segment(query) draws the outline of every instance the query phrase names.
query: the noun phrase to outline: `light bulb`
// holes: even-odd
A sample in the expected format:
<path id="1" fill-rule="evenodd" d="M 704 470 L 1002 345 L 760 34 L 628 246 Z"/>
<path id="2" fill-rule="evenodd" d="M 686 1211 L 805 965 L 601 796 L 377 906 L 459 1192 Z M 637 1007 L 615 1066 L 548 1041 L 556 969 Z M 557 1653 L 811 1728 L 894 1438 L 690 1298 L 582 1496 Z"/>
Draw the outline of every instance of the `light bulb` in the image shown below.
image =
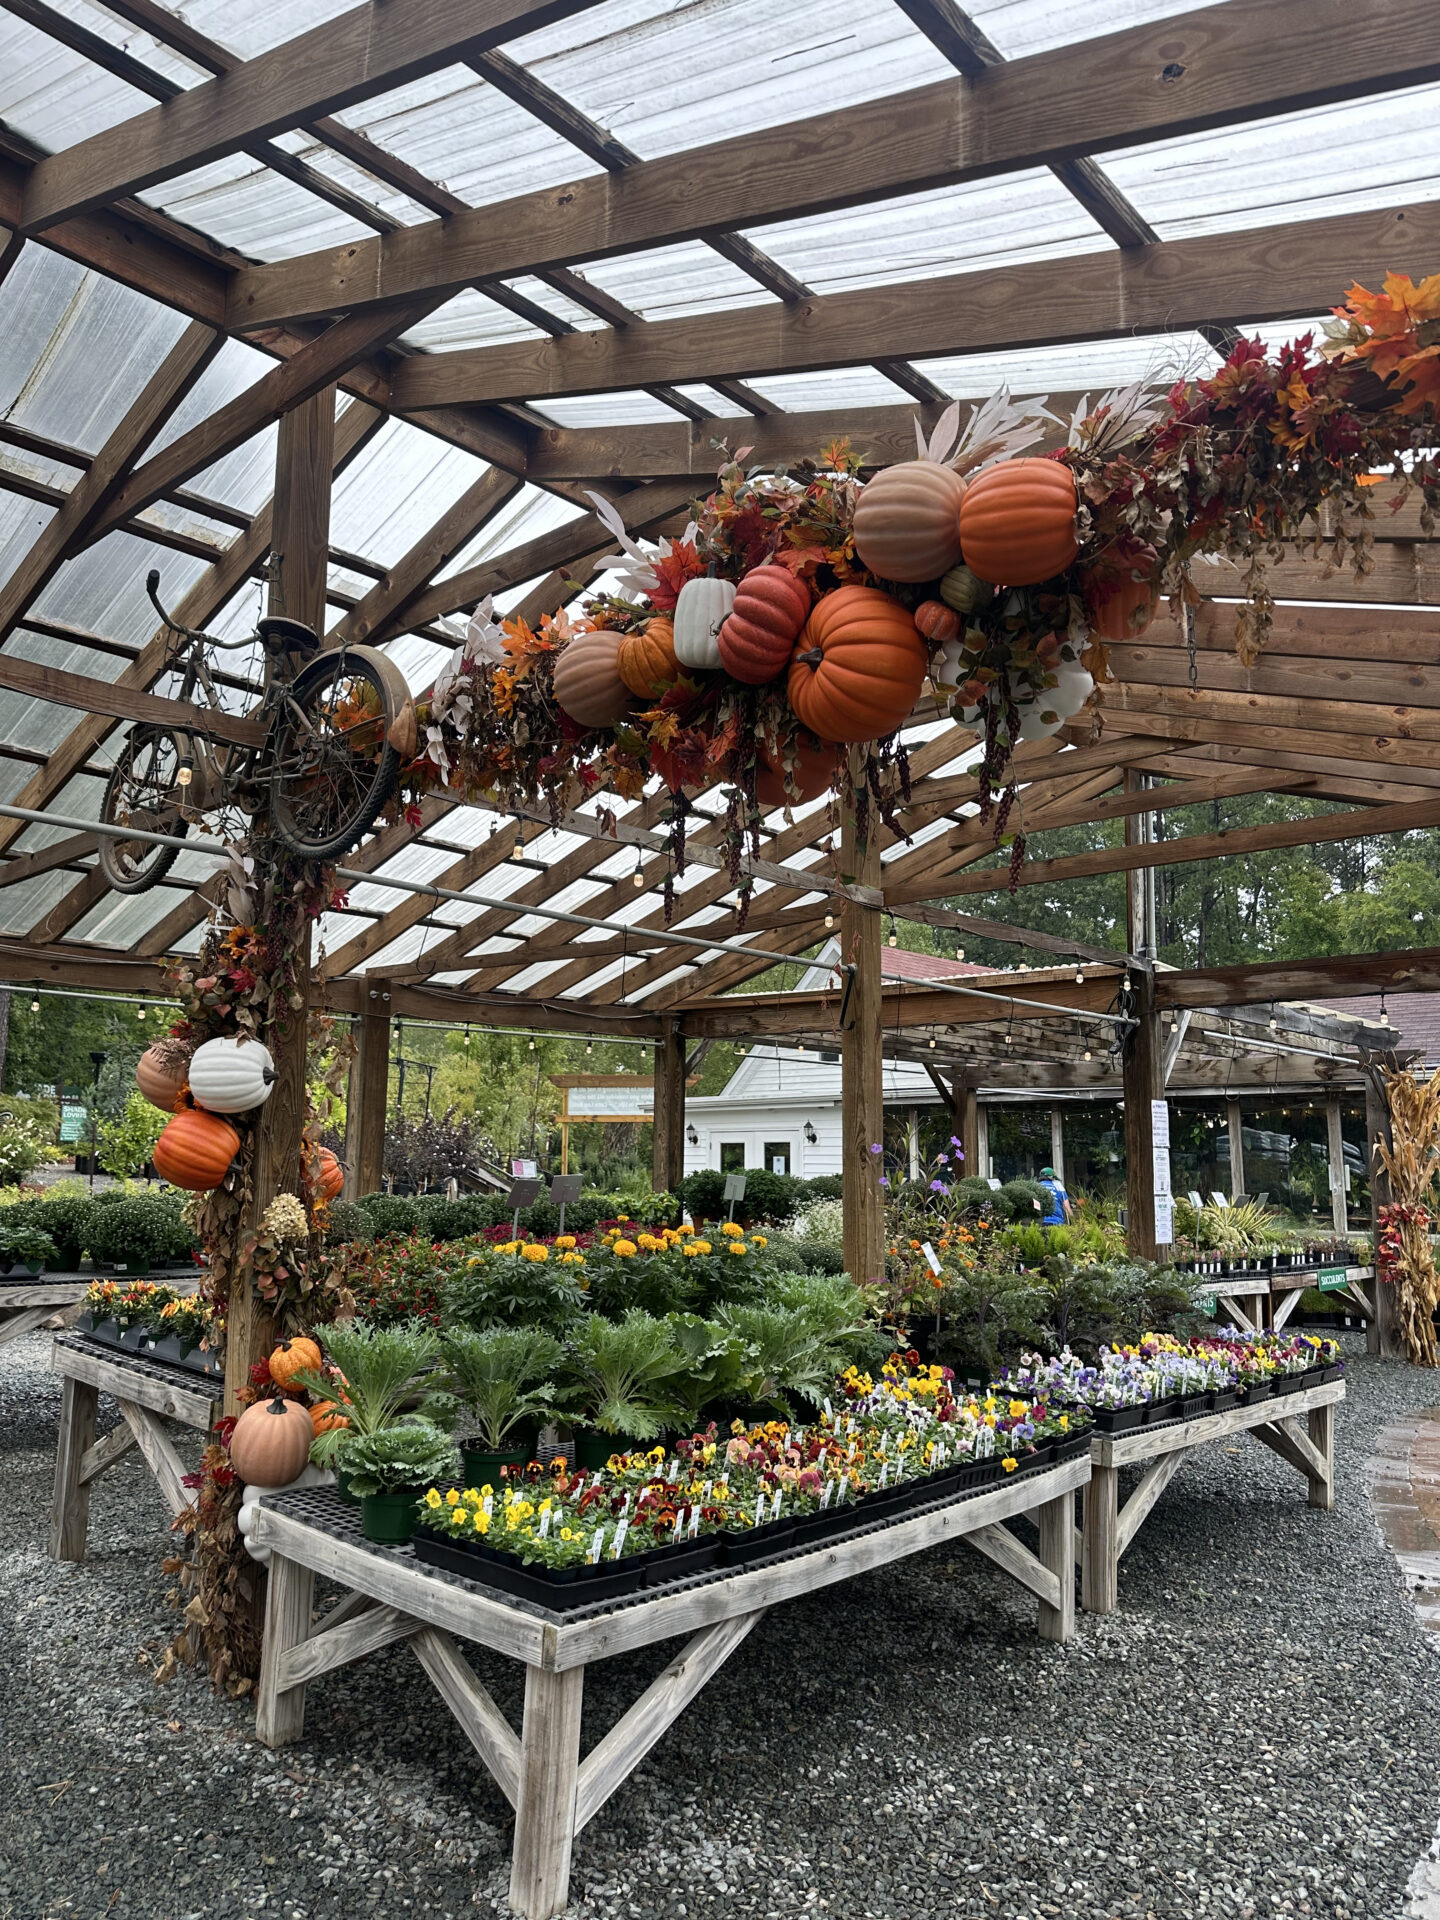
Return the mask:
<path id="1" fill-rule="evenodd" d="M 833 929 L 834 923 L 834 919 L 833 914 L 827 912 L 824 917 L 824 924 L 827 930 Z"/>
<path id="2" fill-rule="evenodd" d="M 1083 1057 L 1086 1062 L 1090 1061 L 1092 1057 L 1091 1049 L 1084 1049 Z"/>
<path id="3" fill-rule="evenodd" d="M 642 871 L 637 868 L 632 877 L 632 884 L 637 890 L 643 888 L 645 884 L 644 876 Z"/>
<path id="4" fill-rule="evenodd" d="M 535 1051 L 535 1042 L 533 1038 L 528 1041 L 528 1051 Z"/>
<path id="5" fill-rule="evenodd" d="M 898 944 L 898 937 L 893 932 L 888 939 L 888 946 L 892 949 L 896 948 Z"/>
<path id="6" fill-rule="evenodd" d="M 179 765 L 177 773 L 177 783 L 182 788 L 186 788 L 191 784 L 193 776 L 193 764 L 182 760 Z"/>
<path id="7" fill-rule="evenodd" d="M 930 1050 L 934 1050 L 936 1046 L 936 1039 L 932 1036 L 929 1040 L 928 1045 Z"/>
<path id="8" fill-rule="evenodd" d="M 1276 1018 L 1272 1016 L 1269 1021 L 1269 1030 L 1274 1033 L 1278 1027 L 1278 1022 Z"/>
<path id="9" fill-rule="evenodd" d="M 146 1008 L 142 1005 L 137 1008 L 136 1016 L 139 1021 L 144 1021 L 146 1017 Z"/>
<path id="10" fill-rule="evenodd" d="M 1008 1048 L 1013 1045 L 1013 1037 L 1008 1031 L 1005 1036 L 1005 1044 Z"/>
<path id="11" fill-rule="evenodd" d="M 588 1055 L 593 1053 L 593 1042 L 587 1041 L 585 1052 Z"/>
<path id="12" fill-rule="evenodd" d="M 463 1035 L 463 1045 L 468 1049 L 471 1043 L 471 1036 L 468 1028 Z"/>
<path id="13" fill-rule="evenodd" d="M 32 998 L 30 1009 L 32 1013 L 38 1014 L 40 1010 L 40 1001 L 38 996 Z"/>
<path id="14" fill-rule="evenodd" d="M 956 949 L 955 958 L 960 961 L 963 961 L 965 957 L 965 949 L 962 947 Z"/>

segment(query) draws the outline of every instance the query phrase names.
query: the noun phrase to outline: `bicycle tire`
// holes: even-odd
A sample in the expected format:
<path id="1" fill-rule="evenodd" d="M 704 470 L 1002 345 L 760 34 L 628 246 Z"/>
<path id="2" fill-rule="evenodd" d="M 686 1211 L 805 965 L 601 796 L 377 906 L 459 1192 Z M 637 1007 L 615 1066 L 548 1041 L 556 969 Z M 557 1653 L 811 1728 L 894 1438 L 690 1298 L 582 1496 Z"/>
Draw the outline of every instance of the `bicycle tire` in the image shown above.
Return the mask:
<path id="1" fill-rule="evenodd" d="M 138 842 L 125 843 L 104 835 L 100 840 L 99 864 L 112 891 L 134 896 L 147 891 L 170 873 L 180 849 L 171 847 L 147 848 L 145 858 L 138 865 L 125 859 L 123 849 Z M 139 726 L 131 728 L 121 757 L 106 783 L 100 814 L 102 824 L 117 826 L 133 825 L 133 818 L 125 818 L 124 803 L 134 784 L 133 767 L 138 751 L 167 739 L 171 743 L 177 767 L 186 750 L 180 735 L 165 727 Z M 184 838 L 188 824 L 177 804 L 157 818 L 152 829 Z"/>
<path id="2" fill-rule="evenodd" d="M 372 828 L 396 787 L 402 759 L 387 737 L 398 714 L 388 677 L 355 650 L 322 654 L 299 672 L 272 730 L 271 813 L 277 837 L 289 852 L 308 861 L 324 862 L 336 859 L 358 843 Z M 341 683 L 362 683 L 375 696 L 373 717 L 358 724 L 361 731 L 373 727 L 378 743 L 368 777 L 354 778 L 354 801 L 349 811 L 325 831 L 313 816 L 317 787 L 325 779 L 324 764 L 316 759 L 313 743 L 301 739 L 288 703 L 320 717 L 326 693 Z M 356 757 L 351 753 L 342 757 L 327 755 L 329 765 L 347 771 Z"/>

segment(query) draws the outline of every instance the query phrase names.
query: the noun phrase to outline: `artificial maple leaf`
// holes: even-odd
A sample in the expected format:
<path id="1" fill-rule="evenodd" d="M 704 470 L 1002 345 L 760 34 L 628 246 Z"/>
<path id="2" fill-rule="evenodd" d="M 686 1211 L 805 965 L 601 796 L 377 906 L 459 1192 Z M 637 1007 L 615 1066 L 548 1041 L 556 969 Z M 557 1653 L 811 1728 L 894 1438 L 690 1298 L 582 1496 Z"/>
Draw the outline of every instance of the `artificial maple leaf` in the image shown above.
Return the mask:
<path id="1" fill-rule="evenodd" d="M 688 580 L 704 573 L 706 565 L 692 544 L 684 542 L 671 545 L 669 552 L 656 556 L 650 563 L 658 583 L 648 595 L 652 605 L 659 611 L 673 611 L 681 590 Z"/>

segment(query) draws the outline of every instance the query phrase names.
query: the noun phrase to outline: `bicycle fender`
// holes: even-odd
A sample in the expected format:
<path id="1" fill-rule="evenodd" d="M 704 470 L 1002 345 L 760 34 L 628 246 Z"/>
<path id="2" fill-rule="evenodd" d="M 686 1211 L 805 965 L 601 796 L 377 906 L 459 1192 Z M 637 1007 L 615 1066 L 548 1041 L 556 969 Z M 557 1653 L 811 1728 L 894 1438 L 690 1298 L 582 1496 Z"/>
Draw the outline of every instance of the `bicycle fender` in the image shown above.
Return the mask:
<path id="1" fill-rule="evenodd" d="M 405 762 L 413 759 L 418 748 L 418 725 L 413 698 L 403 675 L 390 658 L 377 649 L 355 644 L 344 649 L 348 656 L 358 659 L 375 672 L 388 694 L 392 710 L 392 716 L 387 732 L 386 741 Z"/>

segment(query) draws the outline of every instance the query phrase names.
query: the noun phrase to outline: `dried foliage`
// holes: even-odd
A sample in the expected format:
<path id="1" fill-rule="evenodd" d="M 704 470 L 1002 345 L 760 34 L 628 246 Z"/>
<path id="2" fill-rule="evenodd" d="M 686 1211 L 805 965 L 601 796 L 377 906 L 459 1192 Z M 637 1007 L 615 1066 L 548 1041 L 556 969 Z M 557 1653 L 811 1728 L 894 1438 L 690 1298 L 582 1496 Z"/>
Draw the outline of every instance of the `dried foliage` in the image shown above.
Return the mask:
<path id="1" fill-rule="evenodd" d="M 1382 1213 L 1377 1262 L 1381 1276 L 1395 1286 L 1402 1332 L 1411 1363 L 1431 1367 L 1440 1365 L 1434 1323 L 1440 1292 L 1429 1234 L 1429 1199 L 1440 1164 L 1440 1069 L 1426 1082 L 1409 1069 L 1391 1068 L 1383 1074 L 1390 1116 L 1391 1141 L 1379 1141 L 1376 1151 L 1390 1181 L 1394 1203 Z"/>

